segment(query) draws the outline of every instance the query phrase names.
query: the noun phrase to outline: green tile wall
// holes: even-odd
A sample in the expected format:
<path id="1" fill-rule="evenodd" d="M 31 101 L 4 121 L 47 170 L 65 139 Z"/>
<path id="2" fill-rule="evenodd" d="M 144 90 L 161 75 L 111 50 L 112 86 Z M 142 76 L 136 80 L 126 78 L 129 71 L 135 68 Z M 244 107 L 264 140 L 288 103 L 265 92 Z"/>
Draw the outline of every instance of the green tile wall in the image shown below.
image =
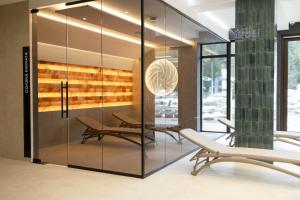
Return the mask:
<path id="1" fill-rule="evenodd" d="M 274 20 L 275 4 L 274 0 L 236 0 L 236 27 L 237 31 L 236 50 L 236 81 L 235 85 L 236 97 L 235 115 L 236 133 L 236 146 L 263 148 L 273 149 L 273 116 L 274 110 L 273 106 L 274 94 L 274 43 L 275 27 Z"/>

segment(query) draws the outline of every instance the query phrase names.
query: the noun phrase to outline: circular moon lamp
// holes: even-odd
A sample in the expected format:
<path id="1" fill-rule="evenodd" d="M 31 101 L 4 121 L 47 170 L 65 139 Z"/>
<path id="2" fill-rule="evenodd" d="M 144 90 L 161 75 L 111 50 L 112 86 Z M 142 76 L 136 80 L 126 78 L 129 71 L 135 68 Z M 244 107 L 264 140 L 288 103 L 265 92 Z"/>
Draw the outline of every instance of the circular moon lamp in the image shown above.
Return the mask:
<path id="1" fill-rule="evenodd" d="M 176 67 L 169 61 L 165 59 L 160 59 L 155 61 L 150 64 L 146 71 L 145 78 L 145 82 L 148 89 L 152 94 L 159 96 L 164 96 L 168 95 L 172 93 L 176 87 L 178 82 L 178 73 Z"/>

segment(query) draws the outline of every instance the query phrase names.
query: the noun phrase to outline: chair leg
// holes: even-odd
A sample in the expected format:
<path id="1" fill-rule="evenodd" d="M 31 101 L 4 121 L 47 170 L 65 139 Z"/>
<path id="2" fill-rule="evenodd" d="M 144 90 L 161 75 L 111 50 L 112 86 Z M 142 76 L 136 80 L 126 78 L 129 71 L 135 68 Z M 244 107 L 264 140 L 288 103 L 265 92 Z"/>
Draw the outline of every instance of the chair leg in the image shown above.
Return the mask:
<path id="1" fill-rule="evenodd" d="M 230 147 L 234 147 L 235 146 L 235 142 L 234 137 L 233 135 L 230 139 L 229 145 Z"/>
<path id="2" fill-rule="evenodd" d="M 229 144 L 230 147 L 234 147 L 235 145 L 235 132 L 231 132 L 233 133 L 230 133 L 228 137 L 227 136 L 226 140 L 230 139 Z"/>
<path id="3" fill-rule="evenodd" d="M 204 169 L 210 166 L 210 165 L 222 162 L 236 162 L 241 163 L 250 164 L 267 168 L 275 170 L 289 175 L 293 176 L 297 178 L 300 178 L 300 174 L 294 172 L 280 167 L 274 165 L 266 162 L 248 158 L 240 157 L 216 157 L 218 156 L 212 158 L 212 160 L 207 162 L 198 169 L 195 169 L 190 173 L 195 176 Z"/>
<path id="4" fill-rule="evenodd" d="M 206 158 L 205 158 L 199 162 L 199 158 L 197 158 L 196 162 L 193 168 L 193 171 L 190 173 L 195 176 L 199 173 L 199 172 L 203 170 L 204 168 L 209 167 L 210 163 L 209 157 L 208 157 Z M 202 165 L 198 170 L 197 168 L 200 164 L 204 163 L 204 165 Z"/>
<path id="5" fill-rule="evenodd" d="M 98 135 L 98 141 L 102 140 L 104 136 L 105 135 Z"/>
<path id="6" fill-rule="evenodd" d="M 85 144 L 85 142 L 86 142 L 88 138 L 87 139 L 84 135 L 81 142 L 81 144 Z"/>

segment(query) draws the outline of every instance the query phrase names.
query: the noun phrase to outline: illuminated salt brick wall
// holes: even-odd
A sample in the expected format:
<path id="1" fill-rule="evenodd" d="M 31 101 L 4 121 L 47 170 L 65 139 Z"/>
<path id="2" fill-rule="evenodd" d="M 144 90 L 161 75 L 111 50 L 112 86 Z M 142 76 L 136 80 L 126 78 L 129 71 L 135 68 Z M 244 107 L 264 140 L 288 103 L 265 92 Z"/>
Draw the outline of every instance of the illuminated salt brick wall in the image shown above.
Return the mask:
<path id="1" fill-rule="evenodd" d="M 132 88 L 133 84 L 132 79 L 133 75 L 131 71 L 125 70 L 87 66 L 64 64 L 51 62 L 39 61 L 38 68 L 38 106 L 39 112 L 56 111 L 61 111 L 61 80 L 65 83 L 68 79 L 69 87 L 69 109 L 98 108 L 102 107 L 121 106 L 132 105 Z M 65 101 L 66 92 L 64 89 L 64 103 Z"/>

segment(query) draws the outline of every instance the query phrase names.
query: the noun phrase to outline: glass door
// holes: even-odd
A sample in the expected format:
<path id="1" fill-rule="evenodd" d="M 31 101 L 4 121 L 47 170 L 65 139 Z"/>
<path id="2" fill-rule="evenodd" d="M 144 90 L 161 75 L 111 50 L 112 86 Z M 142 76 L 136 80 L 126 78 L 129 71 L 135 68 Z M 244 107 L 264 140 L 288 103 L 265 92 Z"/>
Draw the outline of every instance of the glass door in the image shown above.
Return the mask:
<path id="1" fill-rule="evenodd" d="M 123 173 L 138 176 L 142 175 L 142 152 L 141 148 L 142 142 L 142 108 L 142 93 L 141 82 L 142 78 L 141 65 L 141 49 L 142 45 L 141 32 L 141 0 L 101 0 L 95 1 L 82 2 L 70 5 L 62 4 L 42 9 L 38 12 L 39 50 L 39 121 L 40 151 L 42 161 L 51 163 L 118 173 Z M 147 142 L 154 143 L 154 139 L 150 138 Z M 146 45 L 154 47 L 153 42 Z"/>
<path id="2" fill-rule="evenodd" d="M 77 6 L 56 12 L 61 15 L 65 15 L 67 20 L 67 56 L 68 82 L 68 106 L 69 110 L 68 121 L 68 142 L 69 146 L 68 153 L 68 165 L 71 166 L 95 169 L 102 169 L 102 136 L 100 133 L 102 129 L 102 98 L 103 94 L 102 77 L 102 16 L 101 10 L 93 9 L 89 6 L 84 4 L 78 4 Z"/>
<path id="3" fill-rule="evenodd" d="M 135 175 L 141 175 L 141 137 L 142 133 L 141 116 L 141 31 L 140 0 L 101 0 L 78 4 L 56 12 L 67 17 L 67 61 L 69 90 L 68 97 L 69 112 L 68 121 L 68 165 L 73 166 L 100 170 L 102 171 Z M 127 121 L 135 121 L 134 125 Z"/>
<path id="4" fill-rule="evenodd" d="M 102 82 L 102 96 L 101 115 L 102 123 L 105 128 L 111 130 L 110 135 L 106 135 L 102 140 L 102 169 L 105 171 L 111 171 L 128 174 L 141 175 L 142 171 L 141 160 L 142 160 L 141 151 L 142 135 L 141 104 L 141 37 L 141 0 L 102 0 L 102 26 L 103 32 L 101 40 L 102 46 L 101 70 L 102 70 L 101 78 Z M 99 2 L 94 2 L 91 7 L 96 8 Z M 135 122 L 135 124 L 129 123 L 128 119 Z"/>
<path id="5" fill-rule="evenodd" d="M 38 75 L 38 114 L 39 148 L 40 159 L 43 162 L 61 165 L 67 165 L 67 151 L 68 147 L 67 128 L 67 117 L 66 113 L 67 107 L 67 83 L 68 79 L 67 66 L 67 42 L 66 37 L 67 33 L 67 29 L 65 25 L 67 20 L 65 16 L 60 16 L 59 21 L 60 22 L 49 19 L 48 11 L 41 10 L 38 14 L 37 22 L 38 22 L 37 30 L 38 42 L 38 63 L 37 67 Z"/>

